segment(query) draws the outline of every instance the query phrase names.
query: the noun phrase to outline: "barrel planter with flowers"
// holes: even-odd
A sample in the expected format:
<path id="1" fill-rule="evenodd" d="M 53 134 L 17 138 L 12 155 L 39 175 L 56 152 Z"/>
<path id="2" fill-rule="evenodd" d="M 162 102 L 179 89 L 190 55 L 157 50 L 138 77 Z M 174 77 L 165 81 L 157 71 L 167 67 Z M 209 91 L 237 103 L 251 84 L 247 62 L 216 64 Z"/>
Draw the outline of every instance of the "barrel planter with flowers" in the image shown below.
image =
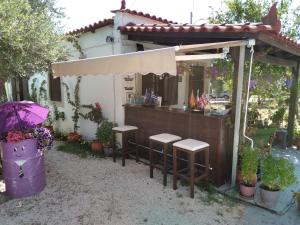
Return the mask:
<path id="1" fill-rule="evenodd" d="M 50 131 L 45 128 L 35 128 L 29 131 L 9 131 L 2 141 L 2 149 L 3 175 L 6 188 L 6 195 L 13 198 L 26 197 L 36 194 L 42 191 L 46 185 L 46 181 L 44 165 L 44 158 L 43 149 L 52 147 L 53 141 Z"/>

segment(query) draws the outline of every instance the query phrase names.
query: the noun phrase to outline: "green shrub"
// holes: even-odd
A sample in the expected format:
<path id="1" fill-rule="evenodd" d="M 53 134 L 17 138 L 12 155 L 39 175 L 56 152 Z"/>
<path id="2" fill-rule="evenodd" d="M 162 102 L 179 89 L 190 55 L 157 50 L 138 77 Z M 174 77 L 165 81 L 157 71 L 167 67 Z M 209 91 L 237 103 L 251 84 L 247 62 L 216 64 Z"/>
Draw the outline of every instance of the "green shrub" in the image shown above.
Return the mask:
<path id="1" fill-rule="evenodd" d="M 286 110 L 286 108 L 285 107 L 281 107 L 272 115 L 271 119 L 273 124 L 278 126 L 282 124 Z"/>
<path id="2" fill-rule="evenodd" d="M 255 181 L 255 177 L 257 172 L 259 156 L 259 150 L 256 148 L 252 149 L 251 147 L 244 147 L 242 152 L 241 155 L 241 170 L 242 180 L 245 185 L 250 185 L 250 186 L 254 185 L 253 182 Z"/>
<path id="3" fill-rule="evenodd" d="M 285 189 L 287 187 L 293 184 L 297 183 L 297 178 L 295 174 L 295 166 L 286 159 L 282 158 L 278 158 L 271 155 L 267 155 L 262 161 L 261 167 L 262 171 L 262 175 L 261 179 L 262 187 L 272 191 Z"/>
<path id="4" fill-rule="evenodd" d="M 113 138 L 114 138 L 112 130 L 113 127 L 117 126 L 116 124 L 107 120 L 103 120 L 103 121 L 98 129 L 97 128 L 96 136 L 105 148 L 106 147 L 111 147 L 112 145 Z"/>

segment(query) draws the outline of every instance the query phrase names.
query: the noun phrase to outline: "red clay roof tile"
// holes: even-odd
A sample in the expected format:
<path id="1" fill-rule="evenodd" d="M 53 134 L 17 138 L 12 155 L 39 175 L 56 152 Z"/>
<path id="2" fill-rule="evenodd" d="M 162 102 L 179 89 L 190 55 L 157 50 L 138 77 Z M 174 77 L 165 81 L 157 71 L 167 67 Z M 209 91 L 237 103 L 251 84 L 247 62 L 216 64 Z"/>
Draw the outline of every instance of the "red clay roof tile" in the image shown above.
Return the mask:
<path id="1" fill-rule="evenodd" d="M 74 30 L 67 33 L 65 34 L 70 35 L 71 35 L 83 33 L 90 32 L 95 32 L 95 30 L 109 25 L 113 25 L 114 23 L 114 22 L 113 18 L 109 18 L 111 19 L 105 19 L 97 22 L 93 24 L 88 25 L 84 27 L 77 29 Z"/>
<path id="2" fill-rule="evenodd" d="M 124 26 L 119 27 L 120 33 L 132 32 L 136 32 L 138 33 L 143 32 L 147 33 L 156 32 L 166 33 L 165 32 L 181 33 L 185 32 L 196 33 L 229 33 L 251 33 L 266 32 L 270 34 L 275 39 L 283 42 L 293 47 L 300 48 L 300 44 L 288 37 L 278 32 L 278 27 L 261 23 L 256 23 L 234 24 L 203 24 L 199 25 L 181 24 L 170 24 L 172 23 L 164 24 L 135 24 L 131 23 Z"/>
<path id="3" fill-rule="evenodd" d="M 113 10 L 111 11 L 112 13 L 121 12 L 127 13 L 133 15 L 135 15 L 143 17 L 150 19 L 155 20 L 159 22 L 167 24 L 168 23 L 176 24 L 178 23 L 170 20 L 164 19 L 163 19 L 160 17 L 158 17 L 154 15 L 150 15 L 149 13 L 137 12 L 136 10 L 124 9 L 119 9 L 117 10 Z"/>

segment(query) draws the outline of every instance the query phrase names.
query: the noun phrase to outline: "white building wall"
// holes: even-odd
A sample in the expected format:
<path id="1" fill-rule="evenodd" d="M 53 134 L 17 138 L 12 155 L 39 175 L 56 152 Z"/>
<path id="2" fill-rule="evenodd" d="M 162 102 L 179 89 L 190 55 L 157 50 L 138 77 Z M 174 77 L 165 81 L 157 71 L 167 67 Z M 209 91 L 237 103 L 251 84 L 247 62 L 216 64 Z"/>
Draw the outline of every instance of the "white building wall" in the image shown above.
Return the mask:
<path id="1" fill-rule="evenodd" d="M 123 125 L 124 121 L 124 109 L 122 105 L 125 103 L 124 80 L 122 76 L 107 76 L 99 75 L 91 76 L 83 76 L 80 85 L 80 98 L 81 104 L 92 104 L 99 102 L 102 107 L 104 117 L 110 120 L 118 123 L 118 125 Z M 87 58 L 134 52 L 136 51 L 136 42 L 128 41 L 126 36 L 122 35 L 118 29 L 119 26 L 125 25 L 130 22 L 137 23 L 158 23 L 157 21 L 138 16 L 131 15 L 126 13 L 117 12 L 114 19 L 114 26 L 107 26 L 96 30 L 94 34 L 90 32 L 82 34 L 79 39 L 79 43 L 86 57 Z M 62 102 L 56 102 L 59 111 L 65 112 L 66 117 L 65 121 L 60 120 L 55 122 L 55 129 L 56 129 L 66 133 L 73 131 L 73 122 L 71 118 L 73 114 L 72 107 L 67 101 L 67 97 L 65 91 L 65 89 L 62 85 Z M 93 139 L 95 136 L 96 124 L 87 120 L 79 119 L 79 132 L 85 139 Z M 61 83 L 65 82 L 69 86 L 72 100 L 74 98 L 74 93 L 77 77 L 72 76 L 61 77 Z M 66 46 L 70 54 L 69 59 L 79 59 L 80 53 L 71 44 L 67 44 Z M 36 76 L 38 79 L 38 85 L 48 77 L 43 74 L 37 74 L 30 79 L 29 86 Z M 145 44 L 145 50 L 163 47 L 149 44 Z M 114 39 L 114 43 L 106 43 L 106 37 L 111 35 Z M 83 114 L 88 111 L 82 110 Z"/>

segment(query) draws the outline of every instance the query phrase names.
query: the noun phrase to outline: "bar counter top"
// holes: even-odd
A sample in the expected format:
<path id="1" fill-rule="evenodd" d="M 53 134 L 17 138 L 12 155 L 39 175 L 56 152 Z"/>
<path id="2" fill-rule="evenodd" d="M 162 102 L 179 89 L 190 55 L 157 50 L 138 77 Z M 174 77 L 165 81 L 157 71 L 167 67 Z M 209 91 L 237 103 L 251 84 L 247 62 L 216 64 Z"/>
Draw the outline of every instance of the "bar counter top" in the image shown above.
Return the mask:
<path id="1" fill-rule="evenodd" d="M 184 139 L 187 138 L 191 138 L 209 143 L 210 145 L 210 166 L 212 167 L 211 176 L 210 176 L 213 183 L 218 186 L 222 185 L 230 178 L 232 150 L 231 146 L 232 130 L 229 125 L 231 123 L 225 122 L 231 117 L 225 116 L 204 115 L 203 112 L 196 112 L 184 111 L 181 109 L 174 108 L 169 111 L 169 107 L 156 107 L 136 105 L 124 105 L 125 111 L 125 124 L 139 127 L 138 138 L 138 142 L 143 145 L 148 146 L 149 140 L 149 136 L 161 133 L 168 133 L 180 136 Z"/>
<path id="2" fill-rule="evenodd" d="M 127 107 L 139 109 L 149 109 L 161 112 L 166 112 L 182 114 L 190 114 L 203 116 L 207 117 L 211 117 L 213 118 L 222 120 L 228 117 L 229 116 L 228 114 L 221 116 L 217 115 L 213 115 L 209 113 L 205 113 L 198 111 L 193 111 L 189 110 L 189 109 L 185 111 L 183 109 L 172 107 L 174 108 L 167 106 L 163 106 L 159 107 L 139 105 L 133 105 L 127 104 L 122 106 Z"/>

